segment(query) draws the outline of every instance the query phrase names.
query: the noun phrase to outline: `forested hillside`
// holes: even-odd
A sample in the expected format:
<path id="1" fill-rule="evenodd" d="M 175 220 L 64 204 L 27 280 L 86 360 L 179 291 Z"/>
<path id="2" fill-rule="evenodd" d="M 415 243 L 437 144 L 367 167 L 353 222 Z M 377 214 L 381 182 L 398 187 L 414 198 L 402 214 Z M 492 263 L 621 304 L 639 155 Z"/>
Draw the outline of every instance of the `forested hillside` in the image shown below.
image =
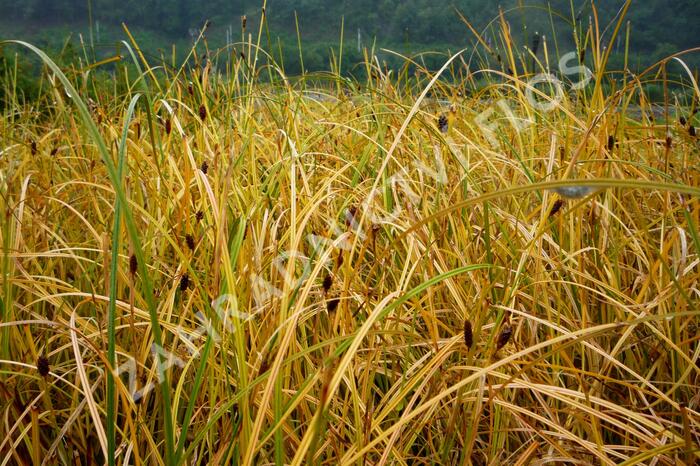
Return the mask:
<path id="1" fill-rule="evenodd" d="M 427 50 L 443 52 L 477 45 L 475 35 L 464 22 L 467 21 L 488 40 L 491 27 L 498 27 L 499 3 L 487 0 L 299 0 L 268 0 L 266 7 L 267 27 L 263 42 L 291 75 L 301 73 L 298 37 L 301 41 L 305 70 L 327 69 L 331 48 L 339 49 L 342 23 L 345 63 L 360 62 L 363 47 L 382 47 L 409 54 Z M 66 37 L 72 35 L 74 45 L 82 38 L 83 42 L 92 45 L 97 55 L 109 56 L 116 41 L 125 38 L 121 25 L 125 22 L 147 54 L 169 56 L 175 43 L 176 53 L 184 55 L 195 36 L 206 20 L 212 21 L 206 37 L 208 46 L 214 48 L 239 41 L 248 33 L 257 34 L 263 3 L 250 0 L 167 1 L 163 0 L 29 0 L 22 2 L 0 0 L 2 38 L 26 39 L 46 48 L 57 50 L 64 46 Z M 513 39 L 523 45 L 531 45 L 536 36 L 545 36 L 551 51 L 561 54 L 574 47 L 573 38 L 577 30 L 581 41 L 589 22 L 597 20 L 607 35 L 611 35 L 617 16 L 625 2 L 621 0 L 608 0 L 595 4 L 596 16 L 591 1 L 570 0 L 505 0 L 499 4 L 506 20 L 510 23 Z M 700 2 L 689 0 L 670 2 L 658 0 L 633 0 L 626 17 L 630 25 L 630 69 L 638 69 L 678 51 L 700 46 Z M 613 64 L 620 63 L 625 46 L 623 31 L 613 45 Z M 245 14 L 247 21 L 247 31 L 241 31 L 241 18 Z M 428 65 L 439 64 L 443 58 L 432 56 Z M 698 59 L 691 56 L 687 58 L 696 67 Z"/>

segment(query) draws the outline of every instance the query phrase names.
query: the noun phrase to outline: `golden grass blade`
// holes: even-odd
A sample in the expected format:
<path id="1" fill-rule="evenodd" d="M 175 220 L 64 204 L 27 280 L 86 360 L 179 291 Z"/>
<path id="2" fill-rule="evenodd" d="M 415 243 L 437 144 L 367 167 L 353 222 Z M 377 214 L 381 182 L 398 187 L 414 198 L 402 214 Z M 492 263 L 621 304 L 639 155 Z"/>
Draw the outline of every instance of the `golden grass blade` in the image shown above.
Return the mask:
<path id="1" fill-rule="evenodd" d="M 105 458 L 107 457 L 107 440 L 106 435 L 97 404 L 93 398 L 91 385 L 90 385 L 83 361 L 82 354 L 78 342 L 78 337 L 76 331 L 76 312 L 72 311 L 70 322 L 71 332 L 71 342 L 76 363 L 76 370 L 79 376 L 80 381 L 82 385 L 82 392 L 85 400 L 86 400 L 99 443 Z"/>

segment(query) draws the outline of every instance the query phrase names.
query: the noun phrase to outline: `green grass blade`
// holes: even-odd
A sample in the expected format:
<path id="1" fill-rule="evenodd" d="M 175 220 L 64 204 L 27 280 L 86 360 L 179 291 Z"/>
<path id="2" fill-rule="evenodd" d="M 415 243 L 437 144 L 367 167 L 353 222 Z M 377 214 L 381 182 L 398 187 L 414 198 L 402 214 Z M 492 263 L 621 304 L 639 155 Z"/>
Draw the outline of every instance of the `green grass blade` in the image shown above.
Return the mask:
<path id="1" fill-rule="evenodd" d="M 0 44 L 17 44 L 27 48 L 38 55 L 41 59 L 58 78 L 74 103 L 87 130 L 96 145 L 104 163 L 116 194 L 122 207 L 127 229 L 137 257 L 138 264 L 148 308 L 154 340 L 154 344 L 162 348 L 162 338 L 159 319 L 153 295 L 153 288 L 146 261 L 133 214 L 129 208 L 125 192 L 118 176 L 117 171 L 103 138 L 94 122 L 86 105 L 80 97 L 77 91 L 65 75 L 50 57 L 36 47 L 23 41 L 10 40 L 0 42 Z M 166 464 L 173 464 L 174 447 L 173 422 L 170 400 L 170 387 L 167 374 L 163 374 L 164 380 L 160 383 L 165 435 Z"/>
<path id="2" fill-rule="evenodd" d="M 107 442 L 108 451 L 107 461 L 110 466 L 115 465 L 115 457 L 116 439 L 115 434 L 116 426 L 114 369 L 116 369 L 116 344 L 115 331 L 118 260 L 120 244 L 121 205 L 117 197 L 114 210 L 114 222 L 111 251 L 108 315 L 107 327 L 108 339 L 108 360 L 112 369 L 107 371 Z M 119 180 L 123 179 L 126 151 L 126 144 L 128 133 L 128 127 L 140 96 L 138 93 L 132 99 L 128 107 L 125 117 L 121 141 L 119 146 L 117 176 Z"/>

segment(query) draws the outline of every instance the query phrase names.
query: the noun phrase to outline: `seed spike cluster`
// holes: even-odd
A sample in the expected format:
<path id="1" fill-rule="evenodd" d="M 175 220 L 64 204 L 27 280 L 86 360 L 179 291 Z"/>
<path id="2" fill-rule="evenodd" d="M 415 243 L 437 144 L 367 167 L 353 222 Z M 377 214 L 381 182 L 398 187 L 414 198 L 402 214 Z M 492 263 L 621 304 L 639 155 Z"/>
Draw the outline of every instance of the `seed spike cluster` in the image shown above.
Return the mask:
<path id="1" fill-rule="evenodd" d="M 335 297 L 327 300 L 327 311 L 330 313 L 335 312 L 337 308 L 339 303 L 339 298 Z"/>
<path id="2" fill-rule="evenodd" d="M 180 279 L 179 286 L 180 291 L 184 292 L 185 291 L 189 288 L 190 282 L 189 276 L 187 272 L 183 273 Z"/>
<path id="3" fill-rule="evenodd" d="M 470 350 L 473 344 L 473 334 L 472 325 L 469 319 L 465 319 L 463 333 L 465 346 Z"/>
<path id="4" fill-rule="evenodd" d="M 49 360 L 44 356 L 39 356 L 37 360 L 37 369 L 40 375 L 45 378 L 49 375 L 50 369 Z"/>
<path id="5" fill-rule="evenodd" d="M 135 254 L 131 254 L 129 260 L 129 269 L 131 276 L 135 275 L 138 269 L 138 263 L 137 258 Z"/>
<path id="6" fill-rule="evenodd" d="M 609 136 L 608 137 L 607 147 L 608 151 L 614 150 L 613 149 L 615 145 L 615 137 L 611 135 Z"/>
<path id="7" fill-rule="evenodd" d="M 501 327 L 499 334 L 497 335 L 496 344 L 496 350 L 499 350 L 505 346 L 510 340 L 512 336 L 513 331 L 512 326 L 509 322 L 504 322 Z"/>
<path id="8" fill-rule="evenodd" d="M 191 234 L 187 234 L 185 237 L 187 247 L 192 251 L 194 251 L 195 247 L 195 243 L 194 238 Z"/>
<path id="9" fill-rule="evenodd" d="M 323 281 L 322 286 L 325 293 L 327 293 L 330 289 L 332 287 L 333 281 L 332 275 L 328 274 L 324 277 Z"/>
<path id="10" fill-rule="evenodd" d="M 564 205 L 564 201 L 561 199 L 557 199 L 553 205 L 549 213 L 549 217 L 551 217 L 557 214 L 561 209 Z"/>

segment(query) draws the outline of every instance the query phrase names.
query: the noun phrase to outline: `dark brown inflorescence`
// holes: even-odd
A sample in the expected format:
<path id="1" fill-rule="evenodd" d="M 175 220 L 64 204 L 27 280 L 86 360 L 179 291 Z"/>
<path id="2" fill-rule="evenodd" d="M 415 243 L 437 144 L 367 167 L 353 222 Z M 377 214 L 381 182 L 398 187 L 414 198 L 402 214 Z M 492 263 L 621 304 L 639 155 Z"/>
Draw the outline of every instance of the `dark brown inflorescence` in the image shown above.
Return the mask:
<path id="1" fill-rule="evenodd" d="M 564 202 L 562 199 L 558 199 L 554 204 L 551 209 L 549 213 L 549 217 L 551 217 L 555 215 L 560 211 L 564 204 Z"/>
<path id="2" fill-rule="evenodd" d="M 609 151 L 613 149 L 615 144 L 615 137 L 611 135 L 608 137 L 607 148 Z"/>
<path id="3" fill-rule="evenodd" d="M 189 279 L 189 275 L 187 273 L 183 273 L 183 274 L 180 279 L 179 287 L 182 292 L 186 291 L 189 287 L 189 283 L 190 283 Z"/>
<path id="4" fill-rule="evenodd" d="M 137 272 L 138 266 L 138 262 L 135 254 L 131 254 L 129 262 L 129 270 L 131 274 L 132 275 L 133 275 Z"/>
<path id="5" fill-rule="evenodd" d="M 187 246 L 191 251 L 194 251 L 195 247 L 195 242 L 193 236 L 190 234 L 186 234 L 185 238 Z"/>
<path id="6" fill-rule="evenodd" d="M 50 371 L 50 367 L 49 362 L 47 358 L 43 356 L 39 356 L 37 360 L 37 369 L 39 373 L 42 377 L 47 377 Z"/>
<path id="7" fill-rule="evenodd" d="M 330 289 L 331 288 L 333 283 L 333 280 L 332 275 L 328 274 L 324 277 L 323 281 L 322 286 L 325 293 L 327 293 Z"/>
<path id="8" fill-rule="evenodd" d="M 333 312 L 337 309 L 339 302 L 339 298 L 335 297 L 327 300 L 327 311 L 329 312 Z"/>
<path id="9" fill-rule="evenodd" d="M 499 350 L 505 346 L 509 341 L 512 335 L 513 331 L 512 327 L 510 323 L 506 322 L 503 325 L 497 337 L 496 346 L 496 350 Z"/>
<path id="10" fill-rule="evenodd" d="M 467 319 L 465 319 L 464 324 L 464 341 L 467 348 L 471 348 L 473 344 L 473 333 L 472 326 L 471 322 Z"/>

